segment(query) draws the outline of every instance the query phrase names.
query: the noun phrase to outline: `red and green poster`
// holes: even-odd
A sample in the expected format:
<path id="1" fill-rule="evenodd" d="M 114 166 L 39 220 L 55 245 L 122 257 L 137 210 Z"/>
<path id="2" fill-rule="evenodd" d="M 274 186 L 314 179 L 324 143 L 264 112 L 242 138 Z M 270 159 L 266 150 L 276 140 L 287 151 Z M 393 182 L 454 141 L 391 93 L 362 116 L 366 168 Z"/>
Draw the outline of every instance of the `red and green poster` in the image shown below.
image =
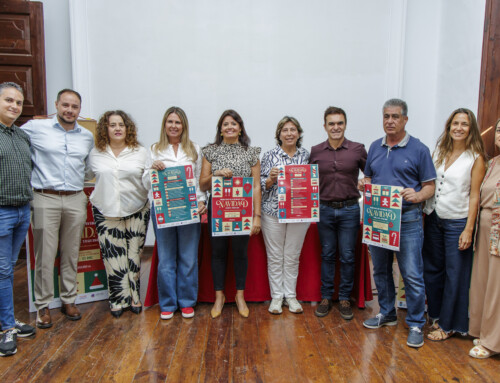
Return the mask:
<path id="1" fill-rule="evenodd" d="M 93 217 L 91 203 L 87 202 L 87 220 L 84 227 L 81 239 L 78 263 L 77 268 L 77 293 L 76 304 L 108 299 L 107 278 L 104 265 L 102 259 L 95 225 Z M 35 299 L 34 294 L 34 279 L 35 257 L 33 243 L 33 236 L 31 227 L 30 226 L 26 240 L 29 295 L 29 311 L 32 312 L 36 311 L 34 304 Z M 58 254 L 55 260 L 54 267 L 54 300 L 49 304 L 49 308 L 56 308 L 62 305 L 59 292 L 60 279 L 59 270 L 60 259 Z M 93 190 L 93 186 L 86 186 L 84 189 L 85 194 L 89 197 Z"/>
<path id="2" fill-rule="evenodd" d="M 212 236 L 220 236 L 249 235 L 252 227 L 253 215 L 253 177 L 234 177 L 230 178 L 216 177 L 212 177 Z"/>
<path id="3" fill-rule="evenodd" d="M 191 165 L 184 166 L 168 167 L 161 171 L 153 170 L 150 173 L 154 207 L 157 227 L 160 228 L 184 225 L 199 222 L 198 208 L 196 192 L 196 181 L 193 170 Z"/>
<path id="4" fill-rule="evenodd" d="M 401 211 L 403 203 L 401 193 L 403 187 L 372 184 L 366 184 L 364 193 L 363 236 L 363 243 L 397 251 L 399 251 L 400 241 Z"/>
<path id="5" fill-rule="evenodd" d="M 303 165 L 293 165 L 279 166 L 278 183 L 278 218 L 280 223 L 307 222 L 319 222 L 319 183 L 318 166 L 315 164 L 312 165 L 307 164 Z"/>

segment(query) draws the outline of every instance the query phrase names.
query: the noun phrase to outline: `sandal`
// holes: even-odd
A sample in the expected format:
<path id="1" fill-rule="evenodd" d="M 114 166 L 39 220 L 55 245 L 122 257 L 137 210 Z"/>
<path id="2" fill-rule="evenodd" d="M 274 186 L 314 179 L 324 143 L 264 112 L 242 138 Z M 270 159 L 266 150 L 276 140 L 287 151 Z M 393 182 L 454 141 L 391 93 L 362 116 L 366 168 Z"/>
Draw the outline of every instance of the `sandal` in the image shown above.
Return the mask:
<path id="1" fill-rule="evenodd" d="M 469 355 L 472 357 L 480 359 L 485 359 L 500 353 L 496 352 L 495 352 L 487 350 L 487 349 L 480 345 L 477 345 L 470 350 Z"/>
<path id="2" fill-rule="evenodd" d="M 430 340 L 435 341 L 442 341 L 447 339 L 454 335 L 454 331 L 447 333 L 443 330 L 440 328 L 438 328 L 434 330 L 427 334 L 427 338 Z"/>
<path id="3" fill-rule="evenodd" d="M 430 329 L 435 330 L 439 329 L 439 325 L 438 323 L 439 319 L 435 319 L 429 318 Z"/>

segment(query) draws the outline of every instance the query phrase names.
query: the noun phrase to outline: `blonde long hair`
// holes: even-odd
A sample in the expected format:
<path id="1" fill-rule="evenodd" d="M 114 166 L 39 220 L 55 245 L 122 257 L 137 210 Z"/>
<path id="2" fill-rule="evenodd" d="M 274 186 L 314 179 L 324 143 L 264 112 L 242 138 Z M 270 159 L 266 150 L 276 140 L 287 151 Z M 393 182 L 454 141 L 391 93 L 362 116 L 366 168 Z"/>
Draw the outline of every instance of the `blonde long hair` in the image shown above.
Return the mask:
<path id="1" fill-rule="evenodd" d="M 183 130 L 182 130 L 180 143 L 183 150 L 189 158 L 191 158 L 193 162 L 196 162 L 198 158 L 198 154 L 195 147 L 193 143 L 189 138 L 189 126 L 186 114 L 181 108 L 173 106 L 173 107 L 168 108 L 164 115 L 161 126 L 161 130 L 159 142 L 153 144 L 152 149 L 157 155 L 161 151 L 166 150 L 170 144 L 168 136 L 166 132 L 165 126 L 167 119 L 170 114 L 176 114 L 180 118 Z"/>
<path id="2" fill-rule="evenodd" d="M 434 153 L 438 154 L 436 162 L 436 168 L 443 164 L 446 158 L 453 150 L 453 141 L 450 134 L 451 123 L 456 115 L 462 113 L 467 115 L 469 120 L 469 133 L 466 142 L 466 150 L 472 151 L 472 152 L 481 156 L 486 162 L 486 158 L 483 141 L 481 137 L 475 114 L 470 110 L 465 108 L 459 108 L 452 112 L 446 122 L 444 131 L 439 138 Z"/>

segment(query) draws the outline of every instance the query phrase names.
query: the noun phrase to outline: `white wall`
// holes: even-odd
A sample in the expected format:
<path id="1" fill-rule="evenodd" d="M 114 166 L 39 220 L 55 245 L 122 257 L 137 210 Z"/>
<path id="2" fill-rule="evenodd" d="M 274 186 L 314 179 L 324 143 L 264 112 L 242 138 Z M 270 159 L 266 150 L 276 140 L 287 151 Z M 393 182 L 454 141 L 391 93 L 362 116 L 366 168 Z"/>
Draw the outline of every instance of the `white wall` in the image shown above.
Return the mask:
<path id="1" fill-rule="evenodd" d="M 267 149 L 272 145 L 271 132 L 282 115 L 291 114 L 299 118 L 306 131 L 304 143 L 306 148 L 322 139 L 322 112 L 329 104 L 344 107 L 348 113 L 350 137 L 366 143 L 380 134 L 380 113 L 380 105 L 387 97 L 400 96 L 408 101 L 410 112 L 408 130 L 433 147 L 447 117 L 453 109 L 463 105 L 477 112 L 485 0 L 356 1 L 351 3 L 324 0 L 305 5 L 299 1 L 242 1 L 235 3 L 228 0 L 182 2 L 151 0 L 139 7 L 133 0 L 75 0 L 70 6 L 79 11 L 84 6 L 83 21 L 90 30 L 85 37 L 89 45 L 83 53 L 80 46 L 74 47 L 73 56 L 80 54 L 88 57 L 88 73 L 83 76 L 92 90 L 84 103 L 83 115 L 98 118 L 100 113 L 111 108 L 123 108 L 132 114 L 141 129 L 140 138 L 147 146 L 157 140 L 160 118 L 167 107 L 174 104 L 185 108 L 192 126 L 193 138 L 202 144 L 212 140 L 217 118 L 225 108 L 232 107 L 241 112 L 253 141 Z M 73 85 L 70 12 L 67 0 L 42 0 L 44 7 L 48 112 L 54 113 L 53 101 L 58 90 Z M 408 4 L 400 27 L 395 19 L 400 4 Z M 395 60 L 401 60 L 403 72 L 402 79 L 390 64 Z M 391 42 L 399 29 L 403 34 L 402 48 Z"/>
<path id="2" fill-rule="evenodd" d="M 433 150 L 437 139 L 444 129 L 444 124 L 452 111 L 460 107 L 470 108 L 477 116 L 485 7 L 485 0 L 421 0 L 408 2 L 403 89 L 403 97 L 408 102 L 410 119 L 407 127 L 410 132 L 420 138 Z"/>
<path id="3" fill-rule="evenodd" d="M 479 95 L 480 75 L 485 9 L 485 0 L 455 0 L 443 2 L 442 13 L 442 21 L 440 31 L 440 46 L 438 64 L 438 90 L 436 126 L 443 130 L 445 121 L 449 116 L 451 111 L 460 107 L 465 107 L 470 109 L 477 115 Z"/>
<path id="4" fill-rule="evenodd" d="M 107 109 L 122 108 L 132 114 L 139 126 L 141 140 L 148 146 L 157 140 L 164 111 L 171 105 L 181 106 L 186 112 L 190 121 L 192 139 L 203 145 L 214 140 L 216 122 L 224 109 L 234 108 L 241 114 L 253 143 L 268 151 L 273 145 L 273 132 L 279 119 L 286 113 L 297 117 L 305 130 L 304 146 L 309 147 L 324 139 L 323 112 L 328 105 L 344 107 L 348 113 L 350 138 L 368 143 L 380 135 L 380 131 L 365 129 L 380 117 L 380 106 L 386 98 L 391 83 L 400 79 L 387 73 L 393 61 L 399 61 L 402 51 L 390 49 L 389 43 L 401 34 L 400 0 L 346 2 L 325 0 L 306 3 L 297 1 L 241 1 L 219 0 L 188 2 L 164 1 L 150 1 L 140 8 L 134 0 L 77 0 L 70 3 L 74 13 L 80 17 L 74 32 L 88 48 L 80 63 L 88 59 L 88 68 L 82 70 L 83 77 L 76 80 L 76 88 L 90 84 L 83 112 L 96 118 Z M 86 14 L 87 25 L 82 25 L 82 16 Z"/>
<path id="5" fill-rule="evenodd" d="M 47 110 L 49 114 L 55 113 L 55 108 L 54 104 L 56 96 L 59 90 L 73 87 L 72 74 L 71 53 L 70 34 L 69 9 L 69 2 L 66 0 L 40 0 L 43 4 L 44 21 L 45 43 L 46 76 L 47 84 Z"/>

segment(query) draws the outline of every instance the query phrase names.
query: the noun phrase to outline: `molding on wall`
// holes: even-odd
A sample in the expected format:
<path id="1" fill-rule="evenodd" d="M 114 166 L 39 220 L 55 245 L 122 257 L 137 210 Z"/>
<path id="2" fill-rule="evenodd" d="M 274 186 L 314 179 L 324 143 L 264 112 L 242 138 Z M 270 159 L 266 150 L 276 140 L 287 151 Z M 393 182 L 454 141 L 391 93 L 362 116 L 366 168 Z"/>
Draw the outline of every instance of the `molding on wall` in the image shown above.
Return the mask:
<path id="1" fill-rule="evenodd" d="M 405 43 L 407 12 L 407 0 L 392 0 L 392 3 L 390 7 L 390 19 L 391 23 L 389 27 L 389 40 L 387 56 L 387 62 L 386 75 L 387 81 L 386 92 L 386 99 L 395 98 L 401 98 L 403 93 L 404 67 Z"/>
<path id="2" fill-rule="evenodd" d="M 81 94 L 82 98 L 82 106 L 80 115 L 83 117 L 95 118 L 93 112 L 91 94 L 91 81 L 89 60 L 88 35 L 87 0 L 70 0 L 69 5 L 70 20 L 71 42 L 72 76 L 73 84 L 73 88 Z"/>

